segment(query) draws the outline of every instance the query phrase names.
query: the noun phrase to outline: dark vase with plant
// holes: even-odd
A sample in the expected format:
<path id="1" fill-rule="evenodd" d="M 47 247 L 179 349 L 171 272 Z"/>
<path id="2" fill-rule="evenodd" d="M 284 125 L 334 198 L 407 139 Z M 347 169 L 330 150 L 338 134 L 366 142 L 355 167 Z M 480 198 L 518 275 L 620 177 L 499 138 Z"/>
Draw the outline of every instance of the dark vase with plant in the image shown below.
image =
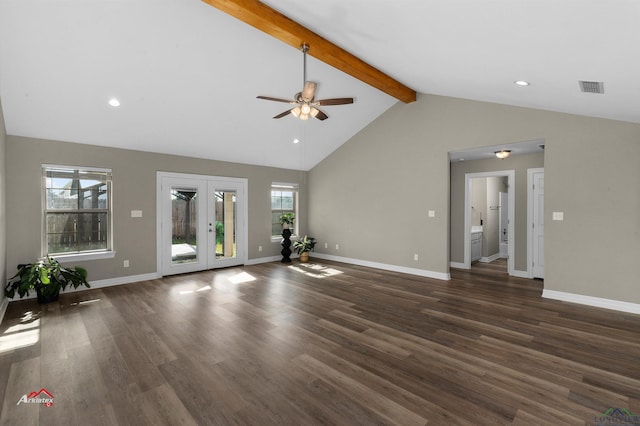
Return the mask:
<path id="1" fill-rule="evenodd" d="M 314 249 L 316 242 L 315 238 L 311 237 L 307 237 L 306 234 L 304 237 L 295 241 L 293 245 L 294 250 L 300 255 L 299 260 L 304 263 L 309 261 L 309 252 L 314 251 Z"/>
<path id="2" fill-rule="evenodd" d="M 57 260 L 48 257 L 34 263 L 18 265 L 18 271 L 8 282 L 5 288 L 5 295 L 9 298 L 14 298 L 16 291 L 21 298 L 28 296 L 30 291 L 34 290 L 36 291 L 38 303 L 46 303 L 58 300 L 59 293 L 68 286 L 75 288 L 82 286 L 91 287 L 87 281 L 87 272 L 84 268 L 78 267 L 66 267 L 60 264 Z"/>

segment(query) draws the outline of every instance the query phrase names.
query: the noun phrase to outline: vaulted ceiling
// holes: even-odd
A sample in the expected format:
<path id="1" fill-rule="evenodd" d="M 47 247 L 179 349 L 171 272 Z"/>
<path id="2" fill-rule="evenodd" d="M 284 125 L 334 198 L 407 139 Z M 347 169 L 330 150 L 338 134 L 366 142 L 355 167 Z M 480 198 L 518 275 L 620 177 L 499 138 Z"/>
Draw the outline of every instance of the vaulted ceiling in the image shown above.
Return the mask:
<path id="1" fill-rule="evenodd" d="M 313 57 L 308 57 L 308 79 L 318 82 L 318 98 L 355 97 L 355 104 L 322 108 L 330 119 L 301 121 L 289 116 L 276 120 L 270 118 L 287 109 L 288 105 L 256 99 L 257 94 L 290 99 L 302 89 L 302 52 L 199 0 L 0 0 L 0 94 L 8 134 L 306 170 L 311 168 L 399 100 Z M 296 0 L 264 0 L 268 5 L 411 89 L 420 92 L 515 105 L 640 123 L 640 56 L 635 54 L 634 45 L 640 38 L 640 2 L 629 0 L 610 1 L 596 0 L 366 0 L 303 2 Z M 582 93 L 578 80 L 604 82 L 604 94 Z M 116 109 L 106 103 L 114 96 L 122 103 Z M 513 84 L 518 79 L 532 83 L 525 88 Z"/>

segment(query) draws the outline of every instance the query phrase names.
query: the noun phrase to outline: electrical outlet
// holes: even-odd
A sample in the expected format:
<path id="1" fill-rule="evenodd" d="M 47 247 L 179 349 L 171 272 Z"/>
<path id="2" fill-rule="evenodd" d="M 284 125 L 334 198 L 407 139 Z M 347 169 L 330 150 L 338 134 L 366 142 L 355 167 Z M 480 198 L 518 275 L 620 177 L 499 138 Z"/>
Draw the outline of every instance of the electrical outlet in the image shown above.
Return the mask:
<path id="1" fill-rule="evenodd" d="M 141 218 L 143 216 L 142 214 L 142 210 L 131 210 L 131 217 L 137 218 Z"/>
<path id="2" fill-rule="evenodd" d="M 428 217 L 432 218 L 435 217 L 435 210 L 429 210 L 428 213 Z"/>
<path id="3" fill-rule="evenodd" d="M 414 261 L 418 261 L 419 260 L 419 256 L 416 252 L 416 254 L 414 254 Z"/>
<path id="4" fill-rule="evenodd" d="M 328 247 L 328 243 L 325 243 L 324 246 L 325 249 L 329 248 Z"/>
<path id="5" fill-rule="evenodd" d="M 552 215 L 552 219 L 555 221 L 563 221 L 563 212 L 553 212 Z"/>
<path id="6" fill-rule="evenodd" d="M 258 251 L 261 252 L 262 252 L 262 247 L 260 244 L 258 247 Z"/>
<path id="7" fill-rule="evenodd" d="M 127 268 L 131 265 L 130 264 L 129 260 L 124 260 L 123 265 L 126 269 Z"/>
<path id="8" fill-rule="evenodd" d="M 336 244 L 335 248 L 336 246 L 336 250 L 339 250 L 339 244 Z"/>

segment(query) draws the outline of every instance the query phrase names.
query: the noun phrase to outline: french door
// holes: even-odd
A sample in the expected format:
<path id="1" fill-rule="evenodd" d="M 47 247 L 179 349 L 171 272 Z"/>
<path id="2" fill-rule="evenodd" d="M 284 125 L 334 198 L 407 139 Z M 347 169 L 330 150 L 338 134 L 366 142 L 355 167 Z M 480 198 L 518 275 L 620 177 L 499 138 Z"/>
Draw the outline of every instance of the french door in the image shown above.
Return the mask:
<path id="1" fill-rule="evenodd" d="M 245 179 L 158 172 L 158 263 L 162 276 L 244 264 L 247 258 L 247 239 L 246 235 L 247 211 L 247 183 Z"/>

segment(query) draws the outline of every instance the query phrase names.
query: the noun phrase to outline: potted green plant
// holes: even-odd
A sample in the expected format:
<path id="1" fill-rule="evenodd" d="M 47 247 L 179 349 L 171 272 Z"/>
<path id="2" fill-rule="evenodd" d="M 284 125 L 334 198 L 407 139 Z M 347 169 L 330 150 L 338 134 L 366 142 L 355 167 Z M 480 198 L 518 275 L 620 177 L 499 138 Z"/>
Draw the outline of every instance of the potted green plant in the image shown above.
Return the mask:
<path id="1" fill-rule="evenodd" d="M 46 303 L 58 300 L 59 292 L 69 286 L 76 288 L 82 286 L 91 287 L 87 281 L 87 272 L 84 268 L 78 267 L 66 267 L 62 265 L 56 260 L 47 256 L 46 258 L 33 263 L 18 265 L 18 271 L 8 282 L 5 288 L 5 295 L 9 298 L 14 298 L 16 290 L 21 298 L 29 295 L 29 291 L 34 290 L 37 292 L 38 303 Z"/>
<path id="2" fill-rule="evenodd" d="M 315 238 L 311 237 L 307 237 L 306 234 L 304 237 L 299 239 L 294 242 L 293 247 L 296 252 L 300 255 L 299 260 L 304 263 L 304 262 L 308 262 L 309 258 L 309 252 L 314 250 L 316 242 Z"/>
<path id="3" fill-rule="evenodd" d="M 294 224 L 295 218 L 295 214 L 293 213 L 284 213 L 279 216 L 279 219 L 280 223 L 283 227 L 283 229 L 289 229 L 290 226 Z"/>

